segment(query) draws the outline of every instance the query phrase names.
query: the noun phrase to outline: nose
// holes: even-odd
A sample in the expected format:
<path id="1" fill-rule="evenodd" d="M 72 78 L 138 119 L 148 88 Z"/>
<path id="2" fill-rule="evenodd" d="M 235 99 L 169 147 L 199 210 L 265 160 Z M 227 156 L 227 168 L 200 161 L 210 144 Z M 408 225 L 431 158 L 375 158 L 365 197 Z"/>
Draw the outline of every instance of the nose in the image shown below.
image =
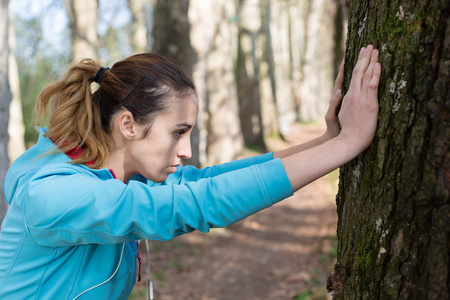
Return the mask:
<path id="1" fill-rule="evenodd" d="M 177 153 L 178 157 L 183 159 L 187 159 L 191 158 L 192 154 L 190 136 L 186 137 L 184 142 L 180 144 L 180 148 L 179 148 Z"/>

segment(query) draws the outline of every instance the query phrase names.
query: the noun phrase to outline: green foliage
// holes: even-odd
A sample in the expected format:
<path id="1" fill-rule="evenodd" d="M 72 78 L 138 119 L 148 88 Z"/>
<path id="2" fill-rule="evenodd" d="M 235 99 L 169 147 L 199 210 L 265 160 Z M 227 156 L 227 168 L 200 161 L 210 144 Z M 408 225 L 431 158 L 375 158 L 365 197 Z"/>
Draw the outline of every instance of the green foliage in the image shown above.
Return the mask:
<path id="1" fill-rule="evenodd" d="M 295 300 L 308 300 L 312 299 L 311 297 L 312 295 L 310 291 L 305 291 L 303 292 L 296 297 Z"/>

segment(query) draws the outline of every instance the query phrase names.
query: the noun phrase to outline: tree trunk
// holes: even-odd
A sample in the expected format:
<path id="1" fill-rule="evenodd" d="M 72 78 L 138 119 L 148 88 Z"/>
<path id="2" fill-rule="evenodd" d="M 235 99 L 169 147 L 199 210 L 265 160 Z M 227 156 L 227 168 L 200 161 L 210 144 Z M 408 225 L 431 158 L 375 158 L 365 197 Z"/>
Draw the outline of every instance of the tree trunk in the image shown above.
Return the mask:
<path id="1" fill-rule="evenodd" d="M 234 71 L 237 49 L 237 29 L 236 22 L 229 22 L 236 18 L 235 2 L 227 0 L 208 1 L 198 0 L 190 0 L 189 17 L 191 21 L 191 37 L 198 56 L 198 60 L 194 68 L 194 77 L 199 89 L 200 99 L 200 115 L 201 133 L 205 138 L 206 142 L 203 147 L 206 156 L 204 162 L 213 164 L 235 159 L 243 150 L 243 140 L 240 125 L 238 110 L 238 104 Z"/>
<path id="2" fill-rule="evenodd" d="M 447 0 L 413 1 L 404 0 L 378 1 L 351 1 L 344 85 L 348 86 L 352 69 L 362 46 L 373 42 L 380 51 L 382 74 L 379 90 L 380 108 L 379 125 L 373 145 L 364 153 L 341 169 L 338 198 L 338 255 L 334 273 L 331 279 L 336 299 L 450 299 L 449 287 L 450 219 L 450 96 L 449 92 L 450 72 L 450 4 Z"/>
<path id="3" fill-rule="evenodd" d="M 236 80 L 239 104 L 239 112 L 241 128 L 245 144 L 250 147 L 255 147 L 262 150 L 266 149 L 264 138 L 264 130 L 261 107 L 260 84 L 260 67 L 261 59 L 260 55 L 261 51 L 258 51 L 259 39 L 261 29 L 260 0 L 238 0 L 238 50 L 236 68 Z"/>
<path id="4" fill-rule="evenodd" d="M 83 58 L 90 58 L 98 61 L 98 47 L 97 24 L 98 2 L 97 0 L 63 0 L 68 15 L 72 38 L 72 48 L 73 60 L 77 61 Z"/>
<path id="5" fill-rule="evenodd" d="M 271 2 L 266 1 L 261 7 L 262 37 L 261 47 L 263 50 L 263 59 L 260 66 L 261 74 L 260 78 L 262 110 L 264 129 L 265 134 L 272 136 L 276 136 L 284 139 L 281 130 L 278 105 L 277 92 L 277 82 L 275 74 L 274 57 L 274 53 L 271 30 L 272 16 Z"/>
<path id="6" fill-rule="evenodd" d="M 154 10 L 153 38 L 154 37 L 152 52 L 162 55 L 179 66 L 192 78 L 194 65 L 197 60 L 197 55 L 191 44 L 191 40 L 190 36 L 191 28 L 190 22 L 188 14 L 189 8 L 189 1 L 185 0 L 171 2 L 162 0 L 157 0 Z M 200 166 L 200 152 L 199 147 L 200 139 L 199 124 L 193 128 L 191 136 L 192 158 L 183 162 L 191 165 Z"/>
<path id="7" fill-rule="evenodd" d="M 147 20 L 147 14 L 148 12 L 146 8 L 149 4 L 147 0 L 128 0 L 128 6 L 130 10 L 132 18 L 131 21 L 130 36 L 131 46 L 133 50 L 133 53 L 142 53 L 147 52 Z"/>
<path id="8" fill-rule="evenodd" d="M 2 222 L 8 208 L 8 206 L 5 200 L 4 187 L 4 182 L 7 170 L 8 170 L 10 163 L 8 155 L 8 145 L 9 137 L 8 133 L 9 111 L 9 107 L 12 95 L 10 89 L 8 75 L 8 61 L 9 57 L 8 34 L 8 0 L 0 0 L 0 222 Z"/>
<path id="9" fill-rule="evenodd" d="M 265 17 L 269 25 L 267 33 L 271 43 L 269 51 L 272 51 L 273 74 L 275 78 L 274 85 L 275 89 L 274 98 L 276 102 L 277 113 L 277 117 L 280 131 L 282 135 L 287 133 L 291 124 L 295 121 L 296 117 L 294 107 L 294 103 L 293 86 L 298 87 L 298 83 L 292 82 L 292 70 L 297 66 L 292 66 L 291 61 L 291 47 L 290 30 L 291 22 L 290 15 L 291 5 L 295 4 L 294 2 L 278 1 L 267 2 L 266 16 Z"/>
<path id="10" fill-rule="evenodd" d="M 24 137 L 25 133 L 25 126 L 23 121 L 22 106 L 20 88 L 18 67 L 14 50 L 16 46 L 15 42 L 14 19 L 11 5 L 9 5 L 9 33 L 8 40 L 10 49 L 9 54 L 9 82 L 12 93 L 12 100 L 10 104 L 10 117 L 8 127 L 9 140 L 8 149 L 9 157 L 11 162 L 13 161 L 25 151 L 25 141 Z"/>
<path id="11" fill-rule="evenodd" d="M 299 90 L 296 98 L 298 110 L 298 119 L 303 122 L 309 122 L 321 118 L 326 111 L 333 87 L 335 68 L 336 55 L 335 50 L 341 44 L 335 45 L 341 42 L 334 39 L 337 29 L 335 23 L 337 19 L 338 5 L 337 1 L 331 0 L 316 0 L 314 1 L 308 1 L 302 5 L 305 18 L 304 25 L 306 29 L 304 35 L 305 43 L 303 56 L 301 62 L 301 80 L 299 84 Z"/>

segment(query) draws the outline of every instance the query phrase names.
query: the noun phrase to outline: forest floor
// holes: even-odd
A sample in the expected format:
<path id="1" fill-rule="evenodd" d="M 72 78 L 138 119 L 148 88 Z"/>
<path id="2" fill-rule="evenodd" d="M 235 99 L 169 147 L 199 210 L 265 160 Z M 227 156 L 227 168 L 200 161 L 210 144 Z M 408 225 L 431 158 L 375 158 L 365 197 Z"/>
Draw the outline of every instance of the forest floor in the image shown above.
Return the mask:
<path id="1" fill-rule="evenodd" d="M 335 203 L 335 196 L 337 192 L 338 170 L 308 185 L 287 199 L 246 219 L 224 229 L 214 229 L 208 234 L 196 232 L 181 236 L 169 242 L 149 241 L 151 264 L 151 273 L 153 277 L 155 300 L 260 300 L 305 300 L 332 299 L 326 291 L 326 280 L 336 261 L 336 249 L 337 245 L 336 232 L 337 217 Z M 325 128 L 323 124 L 294 124 L 285 140 L 268 140 L 270 151 L 277 150 L 315 138 L 324 132 Z M 137 283 L 129 299 L 145 299 L 146 254 L 145 243 L 141 243 L 139 248 L 143 262 L 141 267 L 142 281 Z"/>

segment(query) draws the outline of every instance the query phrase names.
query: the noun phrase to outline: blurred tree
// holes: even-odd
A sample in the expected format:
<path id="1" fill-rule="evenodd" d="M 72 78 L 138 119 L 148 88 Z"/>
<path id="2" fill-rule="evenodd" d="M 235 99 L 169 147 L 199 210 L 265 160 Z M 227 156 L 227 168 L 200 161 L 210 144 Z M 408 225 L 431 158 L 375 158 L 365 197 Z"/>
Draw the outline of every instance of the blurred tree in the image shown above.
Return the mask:
<path id="1" fill-rule="evenodd" d="M 90 58 L 98 61 L 98 45 L 97 26 L 98 0 L 63 0 L 64 5 L 68 16 L 72 39 L 72 53 L 74 61 L 84 58 Z"/>
<path id="2" fill-rule="evenodd" d="M 194 49 L 191 44 L 190 32 L 191 30 L 190 22 L 188 13 L 189 9 L 189 1 L 185 0 L 171 2 L 162 0 L 158 0 L 155 4 L 154 11 L 154 21 L 152 33 L 154 38 L 153 43 L 152 52 L 162 55 L 179 66 L 191 77 L 193 76 L 193 69 L 197 60 L 197 56 Z M 200 166 L 200 151 L 199 147 L 200 141 L 200 134 L 199 127 L 202 124 L 199 122 L 193 129 L 191 136 L 192 158 L 184 162 L 188 164 Z M 201 111 L 199 115 L 201 118 Z"/>
<path id="3" fill-rule="evenodd" d="M 379 125 L 373 145 L 365 152 L 341 169 L 338 198 L 338 255 L 334 273 L 331 278 L 336 299 L 450 299 L 450 193 L 450 88 L 450 4 L 448 0 L 422 1 L 397 0 L 393 1 L 362 1 L 351 1 L 344 84 L 344 89 L 348 87 L 351 71 L 358 56 L 360 47 L 372 42 L 381 51 L 382 75 L 379 90 L 380 108 Z"/>
<path id="4" fill-rule="evenodd" d="M 234 71 L 237 51 L 237 36 L 236 7 L 234 1 L 224 0 L 210 1 L 190 0 L 189 16 L 191 27 L 191 38 L 192 44 L 198 56 L 194 69 L 194 77 L 199 90 L 200 108 L 199 124 L 201 131 L 201 137 L 205 137 L 200 149 L 206 154 L 206 159 L 201 161 L 214 164 L 235 159 L 243 151 L 243 140 L 240 125 L 236 84 Z"/>
<path id="5" fill-rule="evenodd" d="M 14 18 L 12 10 L 12 5 L 9 5 L 8 13 L 9 17 L 9 33 L 8 37 L 10 50 L 9 53 L 9 81 L 12 94 L 12 100 L 10 106 L 10 117 L 8 127 L 9 141 L 8 150 L 10 161 L 13 161 L 25 151 L 25 141 L 24 136 L 25 132 L 25 128 L 23 120 L 21 95 L 20 90 L 19 75 L 16 57 L 14 52 L 16 47 L 15 34 Z"/>
<path id="6" fill-rule="evenodd" d="M 239 0 L 237 4 L 238 18 L 238 50 L 236 68 L 236 80 L 239 103 L 239 112 L 241 129 L 246 146 L 259 148 L 265 152 L 266 148 L 264 138 L 264 128 L 261 104 L 260 85 L 260 68 L 262 52 L 259 46 L 260 42 L 260 33 L 262 29 L 260 9 L 260 0 Z"/>
<path id="7" fill-rule="evenodd" d="M 262 38 L 260 47 L 262 48 L 263 58 L 260 64 L 260 81 L 263 122 L 265 135 L 276 136 L 280 137 L 283 140 L 284 138 L 281 132 L 277 94 L 277 79 L 275 73 L 274 56 L 274 52 L 272 40 L 272 8 L 269 1 L 264 1 L 261 6 Z"/>
<path id="8" fill-rule="evenodd" d="M 343 57 L 344 41 L 342 33 L 346 18 L 339 1 L 331 0 L 323 0 L 269 1 L 259 0 L 261 8 L 263 44 L 259 47 L 263 49 L 264 58 L 260 65 L 260 81 L 264 123 L 265 131 L 272 133 L 277 132 L 281 138 L 288 130 L 293 121 L 310 122 L 321 118 L 326 110 L 336 72 Z"/>
<path id="9" fill-rule="evenodd" d="M 336 40 L 334 37 L 342 32 L 342 24 L 337 23 L 337 21 L 343 22 L 338 13 L 339 1 L 321 0 L 312 1 L 306 0 L 300 0 L 301 15 L 302 15 L 300 28 L 302 32 L 299 43 L 303 43 L 301 56 L 296 60 L 285 58 L 285 61 L 290 61 L 295 68 L 300 64 L 299 68 L 300 72 L 292 84 L 296 90 L 294 93 L 297 110 L 297 119 L 303 122 L 309 122 L 319 118 L 326 112 L 333 87 L 336 65 L 335 65 L 338 60 L 337 68 L 342 60 L 342 52 L 337 54 L 335 50 L 342 48 L 344 43 L 343 39 Z M 292 39 L 297 39 L 295 27 L 292 30 Z M 293 55 L 298 56 L 295 52 L 299 50 L 292 48 Z"/>
<path id="10" fill-rule="evenodd" d="M 109 66 L 122 59 L 138 52 L 146 52 L 138 49 L 146 48 L 147 38 L 146 34 L 145 19 L 143 23 L 141 17 L 135 17 L 130 7 L 130 2 L 126 1 L 111 1 L 104 0 L 99 1 L 98 28 L 99 60 L 102 65 Z M 131 2 L 134 11 L 141 0 L 139 0 Z M 139 46 L 132 40 L 143 39 L 139 42 Z M 146 11 L 139 11 L 139 15 L 146 15 Z M 143 25 L 143 29 L 135 29 Z M 132 30 L 139 30 L 139 33 L 136 33 Z M 149 0 L 142 0 L 145 2 Z"/>
<path id="11" fill-rule="evenodd" d="M 161 0 L 155 2 L 154 13 L 154 20 L 152 33 L 154 38 L 153 43 L 152 52 L 162 55 L 179 66 L 192 78 L 194 65 L 197 60 L 197 56 L 193 47 L 192 49 L 190 34 L 191 28 L 188 14 L 189 8 L 189 1 L 185 0 L 172 2 Z M 183 163 L 200 166 L 200 151 L 199 147 L 200 141 L 199 121 L 192 131 L 191 137 L 192 157 Z"/>
<path id="12" fill-rule="evenodd" d="M 148 43 L 147 38 L 147 14 L 149 13 L 147 7 L 149 4 L 149 0 L 128 0 L 128 5 L 131 13 L 130 38 L 131 45 L 134 53 L 142 53 L 147 52 L 147 47 Z"/>
<path id="13" fill-rule="evenodd" d="M 9 48 L 8 37 L 8 8 L 9 0 L 0 0 L 0 223 L 4 219 L 8 206 L 5 200 L 4 191 L 4 181 L 10 162 L 8 155 L 8 144 L 9 138 L 8 133 L 9 111 L 10 103 L 12 96 L 9 84 L 8 71 Z"/>

